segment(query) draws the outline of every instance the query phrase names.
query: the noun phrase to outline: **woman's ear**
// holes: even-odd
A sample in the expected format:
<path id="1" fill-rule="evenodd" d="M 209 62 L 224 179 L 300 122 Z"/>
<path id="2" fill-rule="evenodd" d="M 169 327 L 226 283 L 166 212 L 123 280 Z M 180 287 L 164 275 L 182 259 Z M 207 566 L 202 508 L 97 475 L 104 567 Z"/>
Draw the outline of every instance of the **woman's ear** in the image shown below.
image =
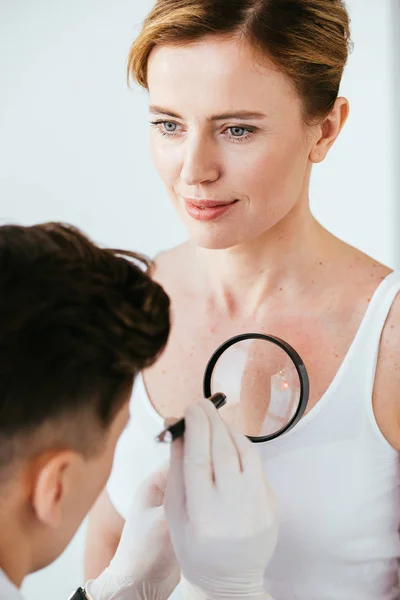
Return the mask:
<path id="1" fill-rule="evenodd" d="M 63 507 L 68 504 L 68 496 L 77 484 L 77 473 L 82 462 L 82 457 L 77 453 L 69 450 L 55 451 L 49 456 L 43 457 L 37 470 L 32 493 L 32 505 L 38 519 L 44 524 L 50 527 L 55 528 L 59 527 L 61 523 L 63 512 Z"/>
<path id="2" fill-rule="evenodd" d="M 318 163 L 323 161 L 327 155 L 330 149 L 335 142 L 343 127 L 349 115 L 349 104 L 346 98 L 341 97 L 336 100 L 333 108 L 327 117 L 318 125 L 316 130 L 317 132 L 316 140 L 310 152 L 309 158 L 312 163 Z"/>

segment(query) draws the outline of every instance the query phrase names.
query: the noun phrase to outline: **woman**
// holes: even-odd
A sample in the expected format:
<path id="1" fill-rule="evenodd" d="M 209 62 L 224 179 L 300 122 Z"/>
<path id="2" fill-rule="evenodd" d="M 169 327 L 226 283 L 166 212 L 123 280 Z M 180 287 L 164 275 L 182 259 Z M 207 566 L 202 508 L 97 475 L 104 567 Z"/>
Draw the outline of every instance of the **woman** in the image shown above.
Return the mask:
<path id="1" fill-rule="evenodd" d="M 397 576 L 399 508 L 398 450 L 400 446 L 399 372 L 400 346 L 398 333 L 400 276 L 332 235 L 311 216 L 308 195 L 312 165 L 323 161 L 347 120 L 348 102 L 337 95 L 349 47 L 349 19 L 342 0 L 158 0 L 130 52 L 129 71 L 149 92 L 154 164 L 187 231 L 190 241 L 157 257 L 154 275 L 172 298 L 173 326 L 167 349 L 154 367 L 145 371 L 138 380 L 131 403 L 132 421 L 121 442 L 109 486 L 90 519 L 87 555 L 88 575 L 96 575 L 113 553 L 136 484 L 167 456 L 167 449 L 152 442 L 166 416 L 180 416 L 189 400 L 200 392 L 204 366 L 216 347 L 232 335 L 249 331 L 267 332 L 287 340 L 302 355 L 310 376 L 310 399 L 305 418 L 285 436 L 260 447 L 267 473 L 280 501 L 281 525 L 277 550 L 266 572 L 266 588 L 276 600 L 392 600 L 399 597 Z M 132 459 L 142 451 L 142 461 Z"/>

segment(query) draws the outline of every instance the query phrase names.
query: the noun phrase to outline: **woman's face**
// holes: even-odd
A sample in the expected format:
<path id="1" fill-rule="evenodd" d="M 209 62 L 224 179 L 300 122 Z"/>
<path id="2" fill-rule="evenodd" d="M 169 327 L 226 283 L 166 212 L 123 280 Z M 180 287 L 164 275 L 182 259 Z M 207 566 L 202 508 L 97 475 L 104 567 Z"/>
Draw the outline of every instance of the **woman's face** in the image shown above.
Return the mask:
<path id="1" fill-rule="evenodd" d="M 154 163 L 173 203 L 188 230 L 190 236 L 197 245 L 207 248 L 227 248 L 238 245 L 262 235 L 283 219 L 300 200 L 307 198 L 310 167 L 309 154 L 313 143 L 304 124 L 300 100 L 291 83 L 286 77 L 271 66 L 259 64 L 250 45 L 226 38 L 206 38 L 200 41 L 183 46 L 158 46 L 151 52 L 148 67 L 148 75 L 152 128 L 151 141 Z"/>

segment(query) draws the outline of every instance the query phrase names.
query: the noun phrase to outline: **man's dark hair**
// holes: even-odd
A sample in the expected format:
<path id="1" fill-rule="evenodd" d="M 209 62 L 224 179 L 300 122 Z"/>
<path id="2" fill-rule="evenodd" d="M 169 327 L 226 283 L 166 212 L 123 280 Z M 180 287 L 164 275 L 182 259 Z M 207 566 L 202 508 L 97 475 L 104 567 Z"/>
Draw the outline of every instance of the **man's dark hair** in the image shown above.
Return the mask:
<path id="1" fill-rule="evenodd" d="M 0 467 L 14 459 L 16 454 L 36 451 L 28 448 L 35 431 L 48 424 L 56 444 L 74 446 L 80 451 L 88 453 L 96 438 L 102 437 L 116 414 L 127 399 L 135 374 L 153 363 L 165 346 L 169 332 L 169 298 L 160 286 L 149 275 L 149 261 L 138 254 L 126 251 L 99 248 L 74 227 L 55 222 L 27 227 L 9 225 L 0 227 Z"/>

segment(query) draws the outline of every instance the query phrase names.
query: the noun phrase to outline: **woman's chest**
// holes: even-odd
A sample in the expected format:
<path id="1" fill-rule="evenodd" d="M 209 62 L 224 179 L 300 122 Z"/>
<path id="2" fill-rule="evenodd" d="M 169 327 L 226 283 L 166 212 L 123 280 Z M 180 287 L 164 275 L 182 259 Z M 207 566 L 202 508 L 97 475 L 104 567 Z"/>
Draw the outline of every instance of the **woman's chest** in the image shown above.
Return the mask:
<path id="1" fill-rule="evenodd" d="M 290 315 L 283 318 L 235 321 L 230 320 L 200 319 L 195 313 L 180 317 L 176 315 L 167 348 L 155 365 L 144 373 L 144 379 L 148 395 L 155 410 L 164 417 L 180 417 L 187 406 L 200 400 L 203 396 L 203 380 L 206 367 L 211 356 L 222 343 L 233 336 L 251 332 L 262 333 L 276 336 L 288 342 L 301 357 L 306 367 L 310 381 L 310 395 L 307 412 L 315 405 L 331 384 L 351 344 L 359 323 L 357 319 L 345 328 L 329 319 L 316 319 L 311 316 L 297 315 Z M 269 372 L 273 358 L 279 353 L 275 349 L 262 355 L 266 359 L 259 358 L 257 364 L 257 377 L 262 381 L 264 371 Z M 235 361 L 232 361 L 231 369 L 227 364 L 224 373 L 224 381 L 229 380 L 230 389 L 240 379 Z M 214 391 L 225 391 L 223 388 Z"/>

